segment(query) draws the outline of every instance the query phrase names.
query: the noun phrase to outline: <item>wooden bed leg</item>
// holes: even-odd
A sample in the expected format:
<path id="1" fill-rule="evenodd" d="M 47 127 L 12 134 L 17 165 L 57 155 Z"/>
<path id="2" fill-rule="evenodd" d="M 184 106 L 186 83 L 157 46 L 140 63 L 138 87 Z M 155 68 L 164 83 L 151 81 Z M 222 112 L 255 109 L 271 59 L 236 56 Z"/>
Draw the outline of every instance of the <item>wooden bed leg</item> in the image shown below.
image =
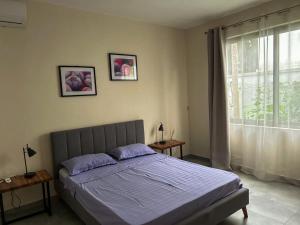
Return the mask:
<path id="1" fill-rule="evenodd" d="M 243 213 L 244 215 L 244 219 L 247 219 L 248 218 L 248 214 L 246 206 L 242 208 Z"/>

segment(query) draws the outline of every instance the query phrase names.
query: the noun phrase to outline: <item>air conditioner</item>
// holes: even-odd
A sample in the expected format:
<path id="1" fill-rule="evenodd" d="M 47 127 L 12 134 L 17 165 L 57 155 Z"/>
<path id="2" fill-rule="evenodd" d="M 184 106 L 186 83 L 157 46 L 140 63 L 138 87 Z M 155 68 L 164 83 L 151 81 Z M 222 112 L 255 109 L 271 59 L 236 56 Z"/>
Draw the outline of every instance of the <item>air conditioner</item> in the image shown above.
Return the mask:
<path id="1" fill-rule="evenodd" d="M 25 26 L 26 21 L 27 17 L 26 3 L 25 0 L 0 0 L 0 27 L 21 27 Z"/>

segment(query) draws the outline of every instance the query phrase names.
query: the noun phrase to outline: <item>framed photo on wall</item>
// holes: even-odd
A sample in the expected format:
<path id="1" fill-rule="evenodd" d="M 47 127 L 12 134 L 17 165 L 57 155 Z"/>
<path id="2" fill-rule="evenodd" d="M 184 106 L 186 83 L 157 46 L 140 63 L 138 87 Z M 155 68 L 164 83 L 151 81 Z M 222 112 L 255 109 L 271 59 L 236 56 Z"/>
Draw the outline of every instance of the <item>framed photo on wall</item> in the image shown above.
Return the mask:
<path id="1" fill-rule="evenodd" d="M 62 97 L 79 96 L 88 96 L 97 95 L 96 82 L 95 71 L 95 67 L 85 66 L 58 66 L 59 70 L 61 94 Z"/>
<path id="2" fill-rule="evenodd" d="M 109 53 L 108 56 L 109 56 L 110 76 L 111 80 L 114 81 L 137 81 L 138 79 L 137 61 L 137 57 L 136 55 L 122 54 L 113 53 Z"/>

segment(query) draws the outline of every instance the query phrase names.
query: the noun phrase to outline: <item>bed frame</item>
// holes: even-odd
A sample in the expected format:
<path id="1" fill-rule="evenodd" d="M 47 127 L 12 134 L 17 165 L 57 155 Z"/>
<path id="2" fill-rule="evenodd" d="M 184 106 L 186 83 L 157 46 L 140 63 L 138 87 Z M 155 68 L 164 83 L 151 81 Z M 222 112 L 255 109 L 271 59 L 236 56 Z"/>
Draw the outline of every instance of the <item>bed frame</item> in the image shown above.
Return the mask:
<path id="1" fill-rule="evenodd" d="M 72 209 L 82 220 L 86 225 L 100 225 L 80 204 L 68 191 L 64 189 L 62 184 L 58 178 L 58 174 L 61 162 L 76 156 L 93 153 L 97 153 L 106 152 L 118 146 L 122 146 L 135 143 L 145 143 L 144 130 L 144 125 L 143 120 L 138 120 L 132 121 L 90 127 L 56 132 L 51 133 L 51 137 L 53 153 L 54 182 L 55 188 L 58 194 Z M 246 206 L 249 202 L 249 191 L 245 188 L 241 188 L 236 192 L 218 201 L 206 208 L 177 223 L 176 225 L 192 225 L 194 224 L 213 225 L 217 224 L 238 210 L 242 209 L 244 214 L 244 218 L 248 218 Z"/>

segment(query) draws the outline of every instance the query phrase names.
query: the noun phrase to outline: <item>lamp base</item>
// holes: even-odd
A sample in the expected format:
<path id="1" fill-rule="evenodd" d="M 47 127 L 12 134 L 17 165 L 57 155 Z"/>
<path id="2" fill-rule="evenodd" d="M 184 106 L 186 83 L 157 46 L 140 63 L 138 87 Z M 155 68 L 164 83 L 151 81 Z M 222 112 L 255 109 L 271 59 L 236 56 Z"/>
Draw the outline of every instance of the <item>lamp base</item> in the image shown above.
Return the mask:
<path id="1" fill-rule="evenodd" d="M 166 141 L 162 140 L 164 141 L 159 141 L 159 144 L 166 144 Z"/>
<path id="2" fill-rule="evenodd" d="M 36 174 L 36 172 L 28 172 L 24 174 L 24 177 L 27 178 L 31 178 L 35 176 Z"/>

